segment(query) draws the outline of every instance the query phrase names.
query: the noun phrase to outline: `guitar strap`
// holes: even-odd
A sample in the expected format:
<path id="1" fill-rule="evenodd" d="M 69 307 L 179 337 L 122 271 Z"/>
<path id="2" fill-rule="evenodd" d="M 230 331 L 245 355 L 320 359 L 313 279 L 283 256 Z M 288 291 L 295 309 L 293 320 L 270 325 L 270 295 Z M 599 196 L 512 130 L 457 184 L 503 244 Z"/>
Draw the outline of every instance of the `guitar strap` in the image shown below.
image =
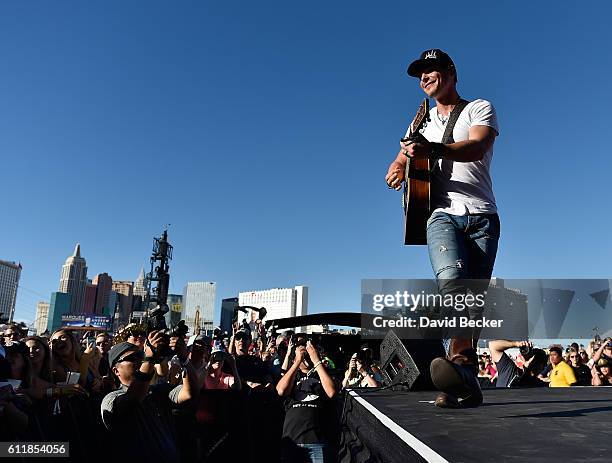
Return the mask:
<path id="1" fill-rule="evenodd" d="M 454 127 L 457 121 L 460 114 L 470 101 L 460 98 L 455 106 L 452 111 L 447 122 L 443 136 L 441 142 L 443 144 L 449 144 L 454 143 L 453 132 Z M 436 158 L 431 160 L 430 174 L 432 173 L 437 165 L 440 158 Z"/>
<path id="2" fill-rule="evenodd" d="M 459 116 L 463 110 L 469 103 L 469 101 L 460 98 L 458 102 L 453 109 L 449 117 L 442 139 L 441 144 L 449 144 L 454 143 L 453 134 L 453 130 Z"/>

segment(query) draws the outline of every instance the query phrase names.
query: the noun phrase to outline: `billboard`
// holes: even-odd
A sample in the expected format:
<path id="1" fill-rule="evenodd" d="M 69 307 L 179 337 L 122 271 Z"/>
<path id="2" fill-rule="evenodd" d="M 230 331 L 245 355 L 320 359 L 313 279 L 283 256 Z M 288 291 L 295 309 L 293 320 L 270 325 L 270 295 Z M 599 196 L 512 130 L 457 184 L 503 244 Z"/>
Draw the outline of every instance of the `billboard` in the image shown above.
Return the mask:
<path id="1" fill-rule="evenodd" d="M 92 327 L 104 329 L 108 329 L 110 322 L 110 316 L 105 316 L 89 314 L 65 314 L 61 316 L 62 326 L 67 327 Z"/>

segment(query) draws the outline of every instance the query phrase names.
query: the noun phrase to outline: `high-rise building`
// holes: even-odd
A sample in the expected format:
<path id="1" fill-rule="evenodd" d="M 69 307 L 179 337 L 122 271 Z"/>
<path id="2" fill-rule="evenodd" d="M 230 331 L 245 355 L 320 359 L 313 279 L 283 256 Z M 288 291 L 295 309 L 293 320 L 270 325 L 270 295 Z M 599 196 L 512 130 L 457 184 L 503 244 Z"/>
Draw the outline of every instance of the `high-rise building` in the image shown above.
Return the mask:
<path id="1" fill-rule="evenodd" d="M 96 300 L 96 292 L 97 288 L 96 285 L 92 284 L 90 280 L 89 281 L 86 286 L 85 291 L 84 304 L 83 309 L 83 313 L 88 314 L 93 314 Z"/>
<path id="2" fill-rule="evenodd" d="M 232 333 L 232 321 L 235 309 L 238 305 L 239 298 L 235 297 L 233 298 L 227 298 L 222 300 L 221 312 L 220 319 L 220 328 L 230 334 Z"/>
<path id="3" fill-rule="evenodd" d="M 62 321 L 62 315 L 70 314 L 73 306 L 71 301 L 72 297 L 72 294 L 60 292 L 55 292 L 51 294 L 50 305 L 48 315 L 48 323 L 47 327 L 50 333 L 61 327 Z"/>
<path id="4" fill-rule="evenodd" d="M 135 312 L 139 312 L 144 311 L 144 302 L 142 296 L 138 295 L 134 295 L 132 301 L 132 313 Z"/>
<path id="5" fill-rule="evenodd" d="M 119 299 L 119 295 L 116 291 L 110 290 L 107 305 L 104 306 L 102 313 L 102 315 L 113 317 L 114 314 L 117 308 L 118 303 Z"/>
<path id="6" fill-rule="evenodd" d="M 143 300 L 145 299 L 146 289 L 146 283 L 144 269 L 142 267 L 139 275 L 134 284 L 133 293 L 134 296 L 140 296 Z"/>
<path id="7" fill-rule="evenodd" d="M 112 277 L 106 273 L 102 273 L 95 276 L 92 283 L 96 286 L 96 297 L 94 307 L 94 314 L 101 315 L 109 312 L 111 308 L 109 299 L 110 293 L 112 290 Z M 114 304 L 112 308 L 114 311 Z"/>
<path id="8" fill-rule="evenodd" d="M 22 268 L 21 264 L 7 261 L 0 260 L 0 317 L 8 322 L 12 322 L 14 313 L 20 276 Z"/>
<path id="9" fill-rule="evenodd" d="M 188 282 L 184 288 L 183 297 L 183 307 L 182 318 L 184 318 L 187 325 L 192 333 L 197 334 L 202 330 L 213 330 L 214 305 L 215 301 L 216 283 L 212 282 Z"/>
<path id="10" fill-rule="evenodd" d="M 167 304 L 169 308 L 169 312 L 165 314 L 166 323 L 168 327 L 175 326 L 181 318 L 183 304 L 182 303 L 183 299 L 183 295 L 172 294 L 168 294 L 167 300 Z"/>
<path id="11" fill-rule="evenodd" d="M 36 319 L 34 323 L 36 335 L 39 336 L 46 331 L 48 327 L 48 323 L 50 304 L 49 302 L 39 301 L 37 305 Z"/>
<path id="12" fill-rule="evenodd" d="M 71 298 L 70 313 L 77 314 L 83 312 L 85 295 L 85 289 L 88 282 L 87 277 L 87 268 L 85 259 L 80 254 L 80 244 L 77 244 L 72 256 L 68 257 L 62 269 L 62 273 L 60 281 L 59 292 L 71 294 Z"/>
<path id="13" fill-rule="evenodd" d="M 298 316 L 307 315 L 308 301 L 308 286 L 296 286 L 293 288 L 280 288 L 257 291 L 239 292 L 239 306 L 251 306 L 259 308 L 265 307 L 267 312 L 265 320 L 272 320 Z M 257 314 L 249 313 L 246 318 L 249 323 L 257 318 Z"/>
<path id="14" fill-rule="evenodd" d="M 119 324 L 127 324 L 132 309 L 133 297 L 134 283 L 130 281 L 112 281 L 112 290 L 116 292 L 118 296 L 118 317 L 116 321 Z"/>

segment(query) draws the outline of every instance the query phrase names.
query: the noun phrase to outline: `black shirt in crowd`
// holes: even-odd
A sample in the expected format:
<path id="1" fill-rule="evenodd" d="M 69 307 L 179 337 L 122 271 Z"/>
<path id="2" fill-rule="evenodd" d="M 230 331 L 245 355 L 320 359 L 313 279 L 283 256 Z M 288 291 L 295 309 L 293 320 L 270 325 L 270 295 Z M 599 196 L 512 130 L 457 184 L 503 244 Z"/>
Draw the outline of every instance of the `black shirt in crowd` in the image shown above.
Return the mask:
<path id="1" fill-rule="evenodd" d="M 582 364 L 576 367 L 572 366 L 576 379 L 577 380 L 576 385 L 581 386 L 590 386 L 591 384 L 592 377 L 590 369 L 586 365 Z"/>
<path id="2" fill-rule="evenodd" d="M 547 384 L 532 375 L 524 373 L 524 370 L 518 368 L 512 359 L 503 351 L 500 361 L 496 362 L 497 376 L 496 387 L 500 388 L 513 387 L 540 387 L 547 386 Z"/>
<path id="3" fill-rule="evenodd" d="M 299 444 L 325 443 L 328 439 L 326 435 L 327 423 L 332 401 L 328 397 L 316 372 L 312 372 L 310 376 L 298 370 L 292 392 L 286 400 L 286 412 L 283 429 L 283 438 Z"/>
<path id="4" fill-rule="evenodd" d="M 121 456 L 120 461 L 128 461 L 135 460 L 153 462 L 178 462 L 179 457 L 173 420 L 171 414 L 171 409 L 176 405 L 182 385 L 174 387 L 167 384 L 162 384 L 151 386 L 148 393 L 143 401 L 125 400 L 128 387 L 124 385 L 104 397 L 101 405 L 102 419 L 106 427 L 110 432 L 109 451 L 113 454 Z"/>
<path id="5" fill-rule="evenodd" d="M 238 355 L 236 358 L 236 368 L 241 380 L 264 384 L 269 380 L 268 371 L 264 363 L 257 357 L 250 355 Z M 224 370 L 225 368 L 227 365 L 224 365 Z"/>

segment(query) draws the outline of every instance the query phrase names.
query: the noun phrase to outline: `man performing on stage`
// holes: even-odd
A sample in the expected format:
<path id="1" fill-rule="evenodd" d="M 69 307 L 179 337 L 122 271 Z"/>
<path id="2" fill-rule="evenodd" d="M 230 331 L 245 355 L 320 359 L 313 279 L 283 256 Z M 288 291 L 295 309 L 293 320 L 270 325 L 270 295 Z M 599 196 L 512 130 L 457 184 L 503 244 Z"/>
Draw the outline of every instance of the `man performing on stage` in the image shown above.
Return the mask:
<path id="1" fill-rule="evenodd" d="M 441 293 L 453 293 L 461 285 L 460 280 L 477 279 L 487 286 L 493 270 L 500 230 L 500 225 L 489 170 L 493 154 L 493 146 L 498 130 L 495 110 L 490 102 L 480 99 L 469 102 L 460 98 L 456 88 L 457 71 L 449 55 L 438 49 L 425 50 L 408 68 L 408 75 L 420 78 L 420 86 L 429 98 L 433 98 L 437 105 L 430 110 L 430 120 L 421 134 L 400 143 L 400 151 L 389 167 L 386 179 L 388 187 L 398 190 L 402 188 L 408 159 L 428 158 L 436 161 L 431 176 L 431 215 L 427 222 L 426 236 L 431 263 Z M 481 405 L 482 395 L 476 378 L 477 370 L 476 344 L 478 335 L 476 330 L 470 337 L 451 336 L 448 340 L 447 359 L 437 358 L 431 364 L 432 381 L 441 392 L 436 399 L 436 406 L 454 408 Z"/>

